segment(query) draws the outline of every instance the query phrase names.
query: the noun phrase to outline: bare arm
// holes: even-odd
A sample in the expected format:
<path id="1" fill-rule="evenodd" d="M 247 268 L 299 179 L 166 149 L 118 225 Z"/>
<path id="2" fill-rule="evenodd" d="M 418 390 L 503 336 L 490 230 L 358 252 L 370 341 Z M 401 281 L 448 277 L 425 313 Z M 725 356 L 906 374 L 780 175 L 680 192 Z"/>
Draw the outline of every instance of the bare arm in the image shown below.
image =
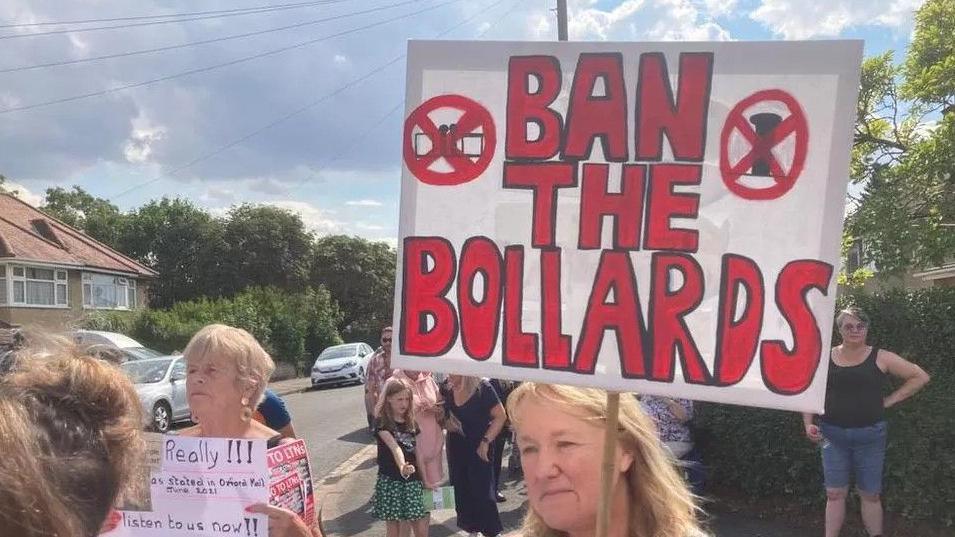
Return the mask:
<path id="1" fill-rule="evenodd" d="M 670 411 L 679 423 L 685 423 L 690 420 L 690 416 L 685 407 L 679 402 L 666 397 L 665 401 Z"/>
<path id="2" fill-rule="evenodd" d="M 387 431 L 379 431 L 378 434 L 388 447 L 392 454 L 399 469 L 404 467 L 406 463 L 404 455 L 391 433 Z"/>
<path id="3" fill-rule="evenodd" d="M 805 434 L 810 441 L 817 442 L 823 438 L 818 426 L 814 422 L 815 414 L 811 413 L 802 413 Z"/>
<path id="4" fill-rule="evenodd" d="M 276 537 L 322 537 L 322 532 L 319 525 L 309 527 L 296 513 L 286 509 L 261 503 L 246 508 L 246 512 L 263 514 L 269 516 L 269 535 Z"/>
<path id="5" fill-rule="evenodd" d="M 478 454 L 481 459 L 487 462 L 489 459 L 488 454 L 490 445 L 500 433 L 503 428 L 507 418 L 505 409 L 499 401 L 496 405 L 491 408 L 491 412 L 492 421 L 487 430 L 484 437 L 478 447 Z"/>
<path id="6" fill-rule="evenodd" d="M 492 421 L 485 435 L 492 442 L 500 433 L 503 428 L 507 418 L 505 409 L 502 404 L 499 403 L 491 408 L 491 413 Z"/>
<path id="7" fill-rule="evenodd" d="M 403 477 L 407 478 L 415 473 L 415 467 L 406 461 L 404 454 L 391 433 L 387 431 L 379 431 L 378 434 L 388 447 L 394 458 L 397 466 Z"/>
<path id="8" fill-rule="evenodd" d="M 277 432 L 281 434 L 284 438 L 295 439 L 296 435 L 294 428 L 291 422 L 284 427 L 280 428 Z"/>
<path id="9" fill-rule="evenodd" d="M 880 351 L 877 359 L 884 367 L 885 372 L 904 381 L 901 386 L 884 399 L 884 407 L 889 408 L 907 399 L 923 388 L 930 381 L 930 376 L 919 366 L 889 351 Z"/>

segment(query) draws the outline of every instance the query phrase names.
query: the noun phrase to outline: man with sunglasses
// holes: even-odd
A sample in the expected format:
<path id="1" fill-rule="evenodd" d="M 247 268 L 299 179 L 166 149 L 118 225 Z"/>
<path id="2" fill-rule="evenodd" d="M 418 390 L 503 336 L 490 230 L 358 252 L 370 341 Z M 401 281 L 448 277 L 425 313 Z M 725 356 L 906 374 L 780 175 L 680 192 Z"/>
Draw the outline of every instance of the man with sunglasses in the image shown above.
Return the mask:
<path id="1" fill-rule="evenodd" d="M 367 365 L 365 389 L 365 405 L 369 428 L 374 420 L 374 410 L 379 396 L 386 380 L 391 377 L 394 371 L 391 364 L 392 327 L 388 326 L 382 329 L 380 341 L 381 345 L 373 354 Z"/>

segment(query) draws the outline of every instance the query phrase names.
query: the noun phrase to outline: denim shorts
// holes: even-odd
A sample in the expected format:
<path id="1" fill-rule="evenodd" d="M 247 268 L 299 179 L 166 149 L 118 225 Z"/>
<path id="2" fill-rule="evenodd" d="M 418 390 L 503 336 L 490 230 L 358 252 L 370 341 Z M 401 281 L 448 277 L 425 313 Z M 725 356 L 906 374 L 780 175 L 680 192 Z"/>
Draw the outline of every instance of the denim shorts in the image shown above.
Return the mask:
<path id="1" fill-rule="evenodd" d="M 822 448 L 822 456 L 825 484 L 826 488 L 844 488 L 849 486 L 851 474 L 855 477 L 856 485 L 859 491 L 869 494 L 880 494 L 882 489 L 882 479 L 886 448 L 887 426 L 886 421 L 881 421 L 871 426 L 854 428 L 845 428 L 823 422 L 820 426 L 823 437 Z"/>

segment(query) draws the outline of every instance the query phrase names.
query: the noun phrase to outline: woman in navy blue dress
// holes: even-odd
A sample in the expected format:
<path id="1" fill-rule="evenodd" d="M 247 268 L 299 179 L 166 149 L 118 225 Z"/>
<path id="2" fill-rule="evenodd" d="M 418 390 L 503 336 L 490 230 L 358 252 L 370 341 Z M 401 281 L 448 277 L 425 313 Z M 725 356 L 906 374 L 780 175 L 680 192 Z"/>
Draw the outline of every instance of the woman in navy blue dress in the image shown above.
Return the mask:
<path id="1" fill-rule="evenodd" d="M 449 433 L 447 448 L 450 478 L 454 487 L 458 528 L 472 534 L 479 533 L 487 537 L 497 536 L 503 530 L 496 502 L 496 490 L 492 466 L 493 446 L 496 437 L 500 434 L 506 420 L 506 415 L 502 404 L 494 390 L 488 382 L 478 378 L 450 375 L 448 381 L 448 392 L 445 397 L 446 410 L 460 421 L 462 431 Z"/>

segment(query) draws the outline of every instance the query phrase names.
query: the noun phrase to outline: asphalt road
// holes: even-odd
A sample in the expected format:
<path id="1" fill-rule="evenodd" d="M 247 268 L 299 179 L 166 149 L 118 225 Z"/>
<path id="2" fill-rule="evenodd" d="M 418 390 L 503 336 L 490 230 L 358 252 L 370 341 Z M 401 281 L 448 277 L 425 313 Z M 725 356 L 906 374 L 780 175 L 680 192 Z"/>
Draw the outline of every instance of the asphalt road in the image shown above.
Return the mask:
<path id="1" fill-rule="evenodd" d="M 319 481 L 373 440 L 367 430 L 363 399 L 363 386 L 349 386 L 351 387 L 329 388 L 287 395 L 283 397 L 292 416 L 294 426 L 298 437 L 305 439 L 310 454 L 315 481 Z"/>

